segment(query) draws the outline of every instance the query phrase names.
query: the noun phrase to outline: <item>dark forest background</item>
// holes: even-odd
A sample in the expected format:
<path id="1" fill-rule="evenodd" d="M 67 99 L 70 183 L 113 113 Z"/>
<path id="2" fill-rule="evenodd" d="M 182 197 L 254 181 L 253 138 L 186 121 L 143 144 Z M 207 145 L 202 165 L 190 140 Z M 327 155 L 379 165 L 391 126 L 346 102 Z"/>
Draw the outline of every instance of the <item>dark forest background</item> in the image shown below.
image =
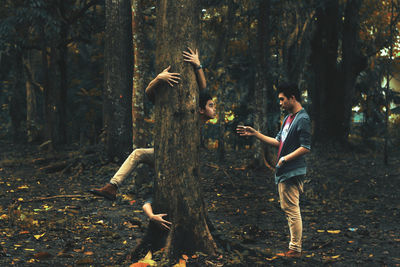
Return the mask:
<path id="1" fill-rule="evenodd" d="M 337 143 L 347 146 L 352 141 L 387 151 L 386 147 L 397 147 L 400 139 L 399 24 L 399 2 L 370 0 L 280 1 L 271 0 L 215 1 L 202 0 L 199 9 L 201 38 L 197 45 L 211 94 L 216 98 L 219 118 L 207 124 L 203 144 L 209 148 L 218 148 L 220 159 L 224 158 L 224 151 L 243 148 L 252 149 L 259 147 L 253 139 L 240 139 L 233 131 L 238 123 L 253 125 L 266 134 L 274 136 L 282 118 L 278 105 L 275 88 L 278 83 L 288 81 L 298 84 L 303 93 L 303 103 L 313 119 L 313 143 Z M 11 139 L 19 143 L 34 143 L 54 151 L 65 146 L 83 146 L 103 144 L 111 159 L 123 159 L 132 149 L 124 136 L 133 140 L 133 146 L 152 146 L 153 106 L 144 95 L 145 86 L 158 73 L 155 69 L 156 18 L 155 1 L 133 1 L 129 19 L 132 23 L 132 46 L 123 41 L 131 39 L 122 33 L 117 33 L 121 41 L 107 47 L 105 0 L 2 0 L 0 12 L 0 105 L 0 138 Z M 112 61 L 105 61 L 105 54 L 120 49 L 122 45 L 125 52 L 118 56 L 133 60 L 130 64 L 114 66 Z M 130 73 L 132 78 L 125 79 L 109 87 L 107 79 L 115 73 Z M 260 164 L 260 152 L 269 163 L 275 156 L 265 149 L 257 151 L 255 164 Z M 130 112 L 133 120 L 117 117 L 117 112 Z M 109 133 L 123 124 L 124 133 Z M 125 106 L 125 111 L 114 112 L 112 106 Z"/>
<path id="2" fill-rule="evenodd" d="M 158 202 L 166 206 L 162 213 L 175 214 L 168 250 L 177 252 L 171 259 L 194 266 L 263 266 L 271 262 L 276 266 L 314 266 L 337 263 L 347 266 L 363 264 L 393 266 L 399 263 L 399 226 L 398 222 L 400 157 L 400 2 L 396 0 L 148 0 L 0 0 L 0 261 L 9 264 L 46 262 L 55 265 L 99 265 L 119 266 L 137 261 L 139 253 L 131 253 L 145 236 L 149 220 L 140 209 L 154 186 L 154 211 Z M 280 208 L 273 176 L 277 150 L 266 147 L 254 138 L 239 137 L 234 131 L 238 124 L 250 125 L 267 135 L 275 137 L 284 115 L 279 108 L 276 87 L 281 82 L 297 83 L 302 93 L 302 103 L 312 119 L 312 152 L 307 157 L 308 172 L 301 204 L 304 221 L 304 257 L 296 261 L 278 258 L 275 254 L 287 245 L 286 220 Z M 186 44 L 199 51 L 209 90 L 217 105 L 217 118 L 208 122 L 202 130 L 201 149 L 197 145 L 198 134 L 195 116 L 167 120 L 174 114 L 194 111 L 182 106 L 184 91 L 197 95 L 191 65 L 179 61 Z M 119 189 L 116 200 L 112 202 L 86 192 L 107 183 L 133 148 L 153 146 L 156 135 L 156 170 L 142 165 L 132 173 L 132 179 Z M 145 95 L 146 85 L 169 64 L 182 73 L 181 84 L 158 95 L 154 106 Z M 205 220 L 208 215 L 211 237 L 203 248 L 193 242 L 205 240 L 180 229 L 181 224 L 195 228 L 203 222 L 203 230 L 195 233 L 208 233 Z M 163 251 L 154 252 L 153 262 L 163 266 Z M 187 244 L 197 248 L 191 259 L 186 254 Z M 182 232 L 187 243 L 175 242 Z M 159 175 L 171 170 L 167 180 Z M 170 107 L 162 96 L 169 94 Z M 183 152 L 189 146 L 193 153 Z"/>

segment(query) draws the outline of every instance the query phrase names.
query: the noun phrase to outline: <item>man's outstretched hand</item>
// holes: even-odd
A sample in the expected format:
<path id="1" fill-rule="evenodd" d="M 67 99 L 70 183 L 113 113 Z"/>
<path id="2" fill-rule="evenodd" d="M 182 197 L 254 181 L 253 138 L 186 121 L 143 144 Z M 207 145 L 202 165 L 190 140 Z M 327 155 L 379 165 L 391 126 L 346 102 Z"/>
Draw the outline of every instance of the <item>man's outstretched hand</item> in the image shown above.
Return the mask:
<path id="1" fill-rule="evenodd" d="M 188 47 L 189 52 L 185 51 L 183 51 L 183 53 L 184 61 L 187 62 L 191 63 L 195 68 L 200 67 L 201 64 L 199 58 L 199 54 L 197 49 L 196 48 L 194 52 L 191 48 Z"/>
<path id="2" fill-rule="evenodd" d="M 238 125 L 236 129 L 237 133 L 241 136 L 252 136 L 256 134 L 258 132 L 255 129 L 249 126 L 246 126 Z"/>
<path id="3" fill-rule="evenodd" d="M 167 216 L 167 214 L 154 214 L 150 219 L 156 223 L 160 225 L 160 227 L 166 230 L 170 230 L 169 224 L 170 226 L 172 223 L 163 219 L 164 216 Z"/>
<path id="4" fill-rule="evenodd" d="M 180 79 L 180 73 L 170 73 L 169 71 L 171 67 L 172 66 L 168 66 L 167 68 L 163 70 L 160 74 L 158 74 L 157 78 L 168 83 L 172 88 L 174 84 L 178 84 Z"/>

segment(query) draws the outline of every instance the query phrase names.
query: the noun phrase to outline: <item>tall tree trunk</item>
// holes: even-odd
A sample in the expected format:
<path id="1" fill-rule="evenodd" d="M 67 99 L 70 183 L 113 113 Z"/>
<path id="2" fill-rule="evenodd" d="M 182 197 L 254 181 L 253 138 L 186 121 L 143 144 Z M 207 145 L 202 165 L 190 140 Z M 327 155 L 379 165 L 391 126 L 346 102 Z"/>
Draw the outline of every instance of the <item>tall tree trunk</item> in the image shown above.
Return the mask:
<path id="1" fill-rule="evenodd" d="M 355 93 L 355 83 L 358 75 L 367 65 L 367 58 L 361 54 L 362 49 L 361 46 L 361 42 L 359 37 L 360 25 L 360 18 L 359 13 L 362 2 L 361 0 L 350 0 L 346 2 L 345 17 L 343 29 L 343 38 L 342 43 L 343 59 L 341 71 L 342 80 L 342 84 L 343 92 L 342 97 L 343 109 L 337 111 L 342 115 L 343 124 L 342 135 L 341 139 L 346 140 L 350 131 L 350 126 L 352 114 L 352 108 L 355 103 L 354 99 Z"/>
<path id="2" fill-rule="evenodd" d="M 144 22 L 143 14 L 144 8 L 144 0 L 132 1 L 132 24 L 133 40 L 134 62 L 133 87 L 132 98 L 132 118 L 133 140 L 134 148 L 146 146 L 146 137 L 144 129 L 145 125 L 144 124 L 144 106 L 146 79 L 146 74 L 148 71 L 148 66 L 145 43 Z"/>
<path id="3" fill-rule="evenodd" d="M 267 95 L 268 91 L 273 91 L 272 86 L 271 77 L 269 69 L 270 63 L 270 49 L 269 44 L 271 36 L 270 33 L 270 17 L 271 5 L 270 0 L 260 0 L 258 9 L 257 40 L 256 61 L 257 63 L 255 75 L 255 90 L 254 94 L 255 104 L 255 112 L 254 127 L 264 134 L 268 134 L 268 116 L 267 112 L 269 104 L 267 102 L 268 98 Z M 254 155 L 254 166 L 257 167 L 267 166 L 269 167 L 274 166 L 274 150 L 272 149 L 263 142 L 257 139 L 254 145 L 255 152 Z"/>
<path id="4" fill-rule="evenodd" d="M 41 29 L 42 42 L 41 45 L 42 69 L 43 77 L 44 103 L 44 112 L 43 110 L 44 118 L 44 135 L 46 141 L 50 141 L 49 146 L 49 150 L 53 150 L 53 129 L 54 121 L 52 113 L 51 88 L 50 76 L 49 69 L 48 54 L 45 37 L 44 28 L 44 24 Z"/>
<path id="5" fill-rule="evenodd" d="M 28 51 L 26 59 L 24 63 L 26 76 L 27 77 L 25 85 L 26 89 L 26 98 L 27 114 L 26 118 L 27 138 L 27 142 L 32 142 L 37 140 L 39 136 L 38 127 L 38 121 L 37 98 L 37 92 L 35 92 L 39 89 L 34 87 L 39 87 L 35 80 L 35 74 L 32 69 L 31 65 L 32 65 L 33 58 L 32 51 Z"/>
<path id="6" fill-rule="evenodd" d="M 167 213 L 172 224 L 167 240 L 165 251 L 168 258 L 175 259 L 183 253 L 191 254 L 196 251 L 201 251 L 212 254 L 216 252 L 216 245 L 211 235 L 206 221 L 207 215 L 201 192 L 201 187 L 199 179 L 199 140 L 198 88 L 192 66 L 182 60 L 182 51 L 188 46 L 197 48 L 199 17 L 201 9 L 197 0 L 159 0 L 157 4 L 157 41 L 156 64 L 159 71 L 171 64 L 171 71 L 181 73 L 181 82 L 172 88 L 165 86 L 157 91 L 155 110 L 156 121 L 155 128 L 155 145 L 156 173 L 154 205 L 155 212 Z"/>
<path id="7" fill-rule="evenodd" d="M 228 7 L 224 16 L 226 19 L 226 23 L 222 26 L 223 32 L 218 46 L 222 56 L 222 60 L 223 66 L 228 66 L 229 62 L 228 63 L 229 58 L 228 49 L 231 33 L 232 25 L 234 25 L 234 13 L 235 3 L 229 0 Z M 218 137 L 218 148 L 217 153 L 219 162 L 223 162 L 225 159 L 225 139 L 226 127 L 225 116 L 226 108 L 224 98 L 225 100 L 225 90 L 218 90 L 217 94 L 218 102 L 218 130 L 219 128 Z M 219 83 L 221 86 L 221 88 L 226 88 L 226 77 L 227 73 L 225 70 L 225 75 L 219 76 Z"/>
<path id="8" fill-rule="evenodd" d="M 60 74 L 60 91 L 59 114 L 59 142 L 64 145 L 67 141 L 67 127 L 66 127 L 68 119 L 67 118 L 67 112 L 68 90 L 67 62 L 68 54 L 67 42 L 68 32 L 68 24 L 64 21 L 61 26 L 60 33 L 60 41 L 59 52 L 58 67 Z M 65 17 L 65 5 L 64 1 L 60 1 L 59 4 L 62 17 Z"/>
<path id="9" fill-rule="evenodd" d="M 338 90 L 338 75 L 337 66 L 338 44 L 338 37 L 339 7 L 338 0 L 327 0 L 324 6 L 318 7 L 316 12 L 317 24 L 313 39 L 311 43 L 312 50 L 311 57 L 311 66 L 313 73 L 313 77 L 314 83 L 311 90 L 312 106 L 312 116 L 314 124 L 314 137 L 315 141 L 340 141 L 342 120 L 337 116 L 338 108 L 338 102 L 341 101 L 341 96 Z"/>
<path id="10" fill-rule="evenodd" d="M 14 69 L 15 73 L 15 80 L 13 88 L 13 92 L 11 96 L 10 107 L 9 111 L 11 119 L 13 134 L 13 142 L 25 142 L 24 124 L 26 116 L 25 111 L 26 102 L 26 97 L 24 91 L 24 84 L 23 67 L 22 56 L 20 52 L 16 52 Z"/>
<path id="11" fill-rule="evenodd" d="M 106 0 L 105 60 L 105 86 L 103 96 L 103 111 L 104 125 L 106 133 L 106 152 L 110 158 L 115 159 L 122 160 L 131 152 L 132 146 L 132 112 L 131 108 L 132 100 L 132 34 L 131 6 L 129 0 Z"/>

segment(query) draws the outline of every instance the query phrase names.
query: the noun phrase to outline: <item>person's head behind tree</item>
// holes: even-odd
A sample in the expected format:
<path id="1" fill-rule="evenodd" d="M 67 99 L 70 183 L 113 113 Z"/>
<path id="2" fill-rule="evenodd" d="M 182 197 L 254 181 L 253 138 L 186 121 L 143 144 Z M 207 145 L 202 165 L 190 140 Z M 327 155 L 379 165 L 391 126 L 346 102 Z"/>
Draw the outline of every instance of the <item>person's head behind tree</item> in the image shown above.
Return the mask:
<path id="1" fill-rule="evenodd" d="M 212 99 L 211 95 L 207 92 L 200 92 L 199 99 L 199 112 L 204 121 L 215 118 L 216 116 L 216 109 L 215 104 Z"/>
<path id="2" fill-rule="evenodd" d="M 281 93 L 283 93 L 285 97 L 289 99 L 293 96 L 294 96 L 297 101 L 300 102 L 301 102 L 300 90 L 298 88 L 296 84 L 292 83 L 283 83 L 278 85 L 277 90 L 278 94 Z"/>

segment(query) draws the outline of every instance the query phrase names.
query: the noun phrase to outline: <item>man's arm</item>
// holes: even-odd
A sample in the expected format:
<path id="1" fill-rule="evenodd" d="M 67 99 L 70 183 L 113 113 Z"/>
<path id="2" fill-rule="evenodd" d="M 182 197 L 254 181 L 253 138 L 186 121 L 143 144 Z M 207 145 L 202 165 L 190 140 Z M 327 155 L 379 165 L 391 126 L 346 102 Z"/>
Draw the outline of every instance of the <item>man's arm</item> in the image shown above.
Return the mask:
<path id="1" fill-rule="evenodd" d="M 195 70 L 196 79 L 200 90 L 205 90 L 207 85 L 203 69 L 202 68 L 199 58 L 199 54 L 197 49 L 196 48 L 195 53 L 191 48 L 187 47 L 190 52 L 184 51 L 183 52 L 184 61 L 191 63 Z"/>
<path id="2" fill-rule="evenodd" d="M 274 138 L 264 135 L 259 132 L 253 128 L 249 126 L 240 126 L 238 125 L 236 129 L 238 134 L 241 136 L 254 136 L 260 140 L 270 145 L 277 147 L 279 147 L 280 143 L 279 141 Z"/>
<path id="3" fill-rule="evenodd" d="M 153 103 L 154 103 L 156 93 L 156 89 L 164 82 L 167 82 L 172 88 L 174 84 L 178 84 L 180 79 L 180 74 L 178 73 L 170 73 L 169 71 L 171 67 L 172 66 L 170 66 L 165 69 L 159 74 L 149 83 L 145 91 L 146 94 Z"/>
<path id="4" fill-rule="evenodd" d="M 151 203 L 147 202 L 142 207 L 145 213 L 149 218 L 151 220 L 155 222 L 161 226 L 163 228 L 168 230 L 170 229 L 169 225 L 173 224 L 172 223 L 163 219 L 163 217 L 167 215 L 168 214 L 154 214 L 152 208 Z"/>
<path id="5" fill-rule="evenodd" d="M 277 166 L 280 166 L 279 167 L 286 162 L 292 161 L 293 160 L 297 158 L 310 152 L 310 150 L 304 147 L 300 147 L 293 151 L 293 152 L 288 154 L 283 157 L 280 158 L 278 162 Z"/>

